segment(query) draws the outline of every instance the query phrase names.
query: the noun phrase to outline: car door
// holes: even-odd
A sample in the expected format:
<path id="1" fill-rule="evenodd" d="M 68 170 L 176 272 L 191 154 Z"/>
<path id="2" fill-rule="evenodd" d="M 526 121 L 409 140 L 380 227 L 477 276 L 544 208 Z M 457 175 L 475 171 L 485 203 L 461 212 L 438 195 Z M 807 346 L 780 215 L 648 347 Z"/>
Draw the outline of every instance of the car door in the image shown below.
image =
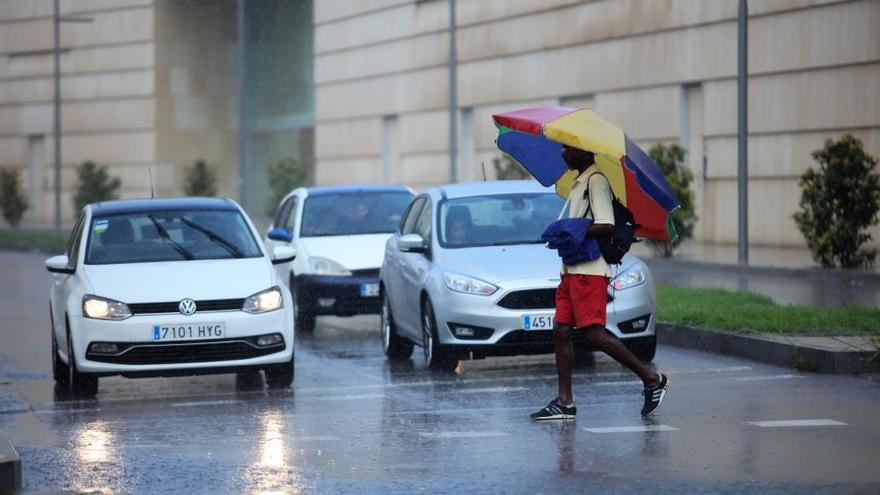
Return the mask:
<path id="1" fill-rule="evenodd" d="M 421 336 L 421 303 L 420 299 L 424 284 L 431 266 L 431 250 L 433 230 L 433 204 L 429 197 L 421 210 L 414 227 L 414 233 L 418 234 L 423 238 L 428 249 L 426 253 L 401 252 L 403 260 L 401 267 L 401 277 L 404 290 L 401 291 L 406 309 L 406 327 L 411 338 L 420 342 Z"/>
<path id="2" fill-rule="evenodd" d="M 406 305 L 405 292 L 411 289 L 404 285 L 402 275 L 403 267 L 406 261 L 405 254 L 397 246 L 397 240 L 400 236 L 413 233 L 422 208 L 427 200 L 426 196 L 422 195 L 413 200 L 407 210 L 401 222 L 401 227 L 399 233 L 391 238 L 388 249 L 386 265 L 383 275 L 383 281 L 389 300 L 392 312 L 402 332 L 409 333 L 406 328 L 408 326 L 406 322 L 412 318 L 407 313 L 413 310 Z"/>
<path id="3" fill-rule="evenodd" d="M 67 310 L 67 299 L 75 277 L 79 276 L 75 274 L 52 273 L 52 279 L 51 300 L 53 327 L 59 345 L 62 349 L 66 348 L 66 334 L 65 318 Z M 65 252 L 68 257 L 68 268 L 76 269 L 85 228 L 85 212 L 82 211 L 71 233 Z"/>
<path id="4" fill-rule="evenodd" d="M 296 222 L 299 200 L 298 196 L 294 195 L 285 200 L 279 208 L 276 215 L 270 230 L 279 227 L 283 227 L 294 236 L 293 240 L 289 242 L 280 241 L 266 238 L 266 244 L 270 258 L 275 247 L 282 245 L 288 245 L 296 249 L 296 239 L 294 227 Z M 292 264 L 287 263 L 273 266 L 279 278 L 285 283 L 289 283 L 289 277 Z"/>

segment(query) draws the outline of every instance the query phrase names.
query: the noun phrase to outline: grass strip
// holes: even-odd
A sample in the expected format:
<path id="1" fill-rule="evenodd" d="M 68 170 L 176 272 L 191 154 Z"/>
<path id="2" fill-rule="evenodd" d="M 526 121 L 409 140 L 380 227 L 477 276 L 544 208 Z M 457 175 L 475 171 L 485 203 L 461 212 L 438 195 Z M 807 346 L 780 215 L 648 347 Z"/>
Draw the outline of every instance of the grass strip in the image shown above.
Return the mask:
<path id="1" fill-rule="evenodd" d="M 40 251 L 50 254 L 63 254 L 65 249 L 69 233 L 60 234 L 55 232 L 16 230 L 0 230 L 0 247 L 20 249 L 28 249 Z"/>
<path id="2" fill-rule="evenodd" d="M 697 327 L 746 333 L 754 332 L 811 335 L 880 335 L 880 309 L 854 306 L 843 308 L 830 308 L 807 306 L 779 306 L 768 297 L 748 292 L 735 292 L 722 289 L 684 288 L 665 286 L 657 286 L 658 318 L 662 321 Z"/>

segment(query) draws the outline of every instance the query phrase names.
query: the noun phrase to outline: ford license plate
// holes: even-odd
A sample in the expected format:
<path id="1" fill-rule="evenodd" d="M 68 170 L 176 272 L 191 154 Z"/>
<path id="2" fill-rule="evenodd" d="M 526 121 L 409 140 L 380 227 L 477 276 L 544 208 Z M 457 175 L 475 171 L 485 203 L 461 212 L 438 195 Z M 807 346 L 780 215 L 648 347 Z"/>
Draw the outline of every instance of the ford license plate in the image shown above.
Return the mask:
<path id="1" fill-rule="evenodd" d="M 552 330 L 554 325 L 554 315 L 524 315 L 522 317 L 523 329 L 528 331 L 535 330 Z"/>
<path id="2" fill-rule="evenodd" d="M 157 325 L 153 325 L 152 330 L 152 340 L 157 342 L 162 341 L 176 341 L 193 340 L 214 339 L 223 338 L 225 335 L 225 327 L 223 323 L 215 322 L 213 323 L 179 324 Z"/>
<path id="3" fill-rule="evenodd" d="M 361 284 L 360 289 L 360 297 L 378 297 L 379 293 L 379 283 L 368 283 L 366 284 Z"/>

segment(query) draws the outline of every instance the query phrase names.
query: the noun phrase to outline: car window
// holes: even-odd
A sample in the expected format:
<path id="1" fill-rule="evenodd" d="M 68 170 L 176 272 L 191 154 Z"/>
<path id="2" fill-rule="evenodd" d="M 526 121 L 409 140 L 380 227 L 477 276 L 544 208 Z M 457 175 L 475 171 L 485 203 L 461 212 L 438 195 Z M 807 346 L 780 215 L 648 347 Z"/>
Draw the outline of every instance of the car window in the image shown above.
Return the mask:
<path id="1" fill-rule="evenodd" d="M 285 225 L 287 217 L 295 200 L 295 196 L 292 196 L 285 201 L 277 211 L 276 215 L 273 221 L 274 227 L 282 227 Z"/>
<path id="2" fill-rule="evenodd" d="M 85 212 L 82 212 L 79 217 L 71 234 L 66 251 L 68 258 L 68 268 L 75 268 L 77 264 L 80 248 L 83 230 L 83 226 L 85 218 Z"/>
<path id="3" fill-rule="evenodd" d="M 402 224 L 400 231 L 402 235 L 413 233 L 422 208 L 427 198 L 424 196 L 420 196 L 413 201 L 407 211 L 407 215 Z"/>
<path id="4" fill-rule="evenodd" d="M 520 193 L 449 199 L 441 202 L 438 213 L 439 233 L 439 244 L 446 248 L 452 248 L 533 243 L 540 242 L 540 236 L 547 226 L 558 218 L 564 203 L 562 198 L 552 193 Z"/>
<path id="5" fill-rule="evenodd" d="M 262 254 L 243 216 L 236 210 L 173 210 L 119 214 L 93 217 L 88 232 L 89 236 L 85 264 L 107 264 L 258 257 Z"/>
<path id="6" fill-rule="evenodd" d="M 411 193 L 404 191 L 361 191 L 348 193 L 310 195 L 304 202 L 300 230 L 300 237 L 310 237 L 391 233 L 397 229 L 403 214 L 412 197 Z"/>
<path id="7" fill-rule="evenodd" d="M 289 205 L 288 210 L 283 217 L 283 222 L 282 226 L 286 228 L 289 232 L 294 233 L 294 226 L 297 214 L 297 206 L 298 202 L 296 197 L 292 197 L 289 201 Z"/>
<path id="8" fill-rule="evenodd" d="M 415 226 L 415 233 L 419 234 L 424 240 L 429 246 L 432 233 L 432 205 L 430 201 L 427 201 L 421 211 Z"/>

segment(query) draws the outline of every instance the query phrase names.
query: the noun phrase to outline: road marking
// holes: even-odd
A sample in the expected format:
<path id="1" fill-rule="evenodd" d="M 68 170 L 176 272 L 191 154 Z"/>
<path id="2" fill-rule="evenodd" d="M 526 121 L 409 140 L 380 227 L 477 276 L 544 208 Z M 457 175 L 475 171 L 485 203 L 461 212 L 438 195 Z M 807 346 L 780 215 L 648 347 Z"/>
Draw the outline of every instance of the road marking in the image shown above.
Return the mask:
<path id="1" fill-rule="evenodd" d="M 86 413 L 99 412 L 101 408 L 80 408 L 78 409 L 49 409 L 35 410 L 34 412 L 37 414 L 73 414 Z"/>
<path id="2" fill-rule="evenodd" d="M 453 390 L 452 392 L 464 394 L 484 393 L 488 394 L 495 393 L 503 393 L 530 390 L 526 387 L 493 387 L 491 388 L 485 388 L 467 389 Z"/>
<path id="3" fill-rule="evenodd" d="M 583 429 L 592 433 L 622 433 L 645 432 L 668 431 L 678 431 L 677 428 L 666 425 L 641 425 L 637 426 L 627 426 L 607 427 L 585 428 Z"/>
<path id="4" fill-rule="evenodd" d="M 243 401 L 239 400 L 216 400 L 214 401 L 206 401 L 184 402 L 172 403 L 171 406 L 174 407 L 190 407 L 199 406 L 222 405 L 226 405 L 240 403 Z"/>
<path id="5" fill-rule="evenodd" d="M 426 432 L 420 433 L 421 437 L 432 439 L 472 438 L 499 437 L 506 437 L 511 435 L 507 433 L 495 431 L 458 431 L 456 432 L 450 431 L 444 432 Z"/>
<path id="6" fill-rule="evenodd" d="M 302 443 L 310 442 L 333 441 L 337 441 L 341 439 L 335 436 L 329 435 L 323 436 L 294 436 L 289 438 L 293 442 L 304 442 Z"/>
<path id="7" fill-rule="evenodd" d="M 349 400 L 372 399 L 383 398 L 387 396 L 384 394 L 362 394 L 360 395 L 352 395 L 330 396 L 322 396 L 313 398 L 313 400 Z"/>
<path id="8" fill-rule="evenodd" d="M 736 381 L 746 382 L 755 381 L 776 380 L 795 379 L 806 378 L 808 375 L 784 374 L 779 375 L 761 376 L 742 377 L 738 377 L 733 379 Z"/>
<path id="9" fill-rule="evenodd" d="M 824 426 L 848 426 L 848 424 L 830 419 L 803 419 L 799 420 L 782 420 L 749 422 L 749 424 L 761 427 L 801 427 Z"/>

